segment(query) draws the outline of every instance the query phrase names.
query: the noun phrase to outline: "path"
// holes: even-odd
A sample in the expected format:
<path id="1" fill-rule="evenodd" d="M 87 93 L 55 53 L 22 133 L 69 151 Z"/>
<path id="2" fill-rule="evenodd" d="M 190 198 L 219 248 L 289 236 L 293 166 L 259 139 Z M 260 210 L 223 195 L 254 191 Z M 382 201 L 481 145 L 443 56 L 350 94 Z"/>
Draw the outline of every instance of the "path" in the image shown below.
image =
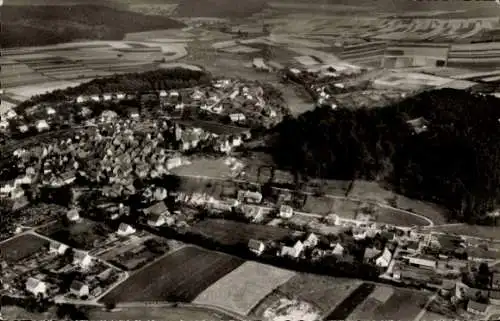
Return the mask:
<path id="1" fill-rule="evenodd" d="M 431 296 L 419 313 L 414 319 L 413 321 L 420 321 L 427 311 L 427 309 L 432 302 L 437 298 L 437 293 L 435 293 L 435 294 Z"/>
<path id="2" fill-rule="evenodd" d="M 374 202 L 374 204 L 380 207 L 393 210 L 425 220 L 429 224 L 425 227 L 430 227 L 434 226 L 434 222 L 428 218 L 421 214 L 415 213 L 401 209 L 385 204 L 378 202 Z M 201 179 L 212 180 L 226 181 L 229 179 L 218 177 L 213 177 L 201 175 L 193 175 L 183 174 L 177 176 L 184 177 Z M 358 198 L 341 196 L 329 194 L 325 194 L 324 197 L 335 199 L 349 200 L 359 202 L 364 200 Z M 260 184 L 239 179 L 232 180 L 238 183 L 243 183 L 255 185 L 260 185 Z M 274 189 L 290 192 L 294 191 L 289 189 L 283 188 L 279 188 L 275 187 Z M 315 195 L 311 192 L 302 192 L 303 194 L 310 195 Z M 310 213 L 315 216 L 320 214 Z M 295 213 L 301 213 L 300 211 Z M 391 225 L 390 223 L 385 225 Z M 320 215 L 321 217 L 324 215 Z"/>

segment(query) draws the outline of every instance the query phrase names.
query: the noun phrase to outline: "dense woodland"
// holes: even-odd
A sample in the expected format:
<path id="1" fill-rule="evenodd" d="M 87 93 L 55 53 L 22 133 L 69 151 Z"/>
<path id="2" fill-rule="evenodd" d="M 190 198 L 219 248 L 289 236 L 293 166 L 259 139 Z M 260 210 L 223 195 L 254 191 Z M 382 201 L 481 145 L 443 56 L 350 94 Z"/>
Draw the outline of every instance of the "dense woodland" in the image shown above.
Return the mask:
<path id="1" fill-rule="evenodd" d="M 142 14 L 119 10 L 105 6 L 91 5 L 71 5 L 65 6 L 61 5 L 49 6 L 11 6 L 5 5 L 0 7 L 0 14 L 2 18 L 2 35 L 0 42 L 1 48 L 27 46 L 40 46 L 85 39 L 96 40 L 121 40 L 126 33 L 139 32 L 158 29 L 180 28 L 185 27 L 183 23 L 161 16 L 150 16 Z"/>
<path id="2" fill-rule="evenodd" d="M 489 96 L 473 95 L 467 92 L 448 89 L 443 89 L 424 93 L 389 107 L 377 109 L 360 109 L 356 110 L 319 108 L 295 118 L 288 118 L 276 128 L 271 140 L 271 151 L 277 164 L 302 176 L 344 179 L 362 178 L 387 183 L 396 191 L 411 197 L 432 201 L 443 205 L 450 209 L 450 219 L 472 223 L 491 223 L 484 215 L 498 206 L 500 201 L 500 100 Z M 427 130 L 417 134 L 407 121 L 421 117 L 428 121 Z"/>
<path id="3" fill-rule="evenodd" d="M 161 89 L 172 89 L 190 87 L 200 85 L 206 85 L 210 84 L 212 78 L 210 74 L 206 72 L 180 68 L 175 68 L 171 69 L 159 69 L 154 71 L 116 75 L 109 77 L 96 79 L 78 86 L 54 91 L 42 95 L 34 96 L 30 99 L 20 104 L 17 108 L 21 110 L 39 103 L 46 102 L 64 101 L 68 98 L 73 98 L 79 95 L 87 95 L 119 92 L 130 93 L 138 93 Z"/>

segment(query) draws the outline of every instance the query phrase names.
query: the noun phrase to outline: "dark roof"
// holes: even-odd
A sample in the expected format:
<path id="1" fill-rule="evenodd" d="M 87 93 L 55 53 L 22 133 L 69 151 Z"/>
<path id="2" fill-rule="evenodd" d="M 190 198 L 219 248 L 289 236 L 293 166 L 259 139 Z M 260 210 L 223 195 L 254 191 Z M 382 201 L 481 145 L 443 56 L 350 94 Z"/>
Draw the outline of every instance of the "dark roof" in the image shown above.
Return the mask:
<path id="1" fill-rule="evenodd" d="M 467 308 L 468 309 L 470 308 L 476 310 L 476 311 L 485 312 L 488 306 L 489 305 L 485 304 L 470 300 L 468 303 Z"/>
<path id="2" fill-rule="evenodd" d="M 85 284 L 79 281 L 75 280 L 71 283 L 71 289 L 76 291 L 80 291 L 85 285 Z"/>

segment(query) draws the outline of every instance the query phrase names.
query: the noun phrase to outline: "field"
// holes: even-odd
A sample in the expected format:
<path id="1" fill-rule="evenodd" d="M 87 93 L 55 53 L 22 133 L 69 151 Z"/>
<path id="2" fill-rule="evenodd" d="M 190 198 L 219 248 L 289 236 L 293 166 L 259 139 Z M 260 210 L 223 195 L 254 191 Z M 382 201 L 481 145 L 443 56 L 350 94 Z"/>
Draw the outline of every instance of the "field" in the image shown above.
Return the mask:
<path id="1" fill-rule="evenodd" d="M 206 219 L 193 226 L 192 230 L 200 234 L 210 238 L 224 245 L 246 245 L 250 239 L 257 239 L 267 241 L 275 240 L 276 241 L 282 240 L 296 233 L 288 229 L 272 226 L 243 223 L 233 221 L 214 219 Z"/>
<path id="2" fill-rule="evenodd" d="M 485 238 L 500 239 L 500 227 L 472 225 L 462 224 L 464 225 L 459 225 L 441 226 L 429 228 L 433 231 L 442 232 L 452 234 L 464 235 L 474 237 Z"/>
<path id="3" fill-rule="evenodd" d="M 39 237 L 29 234 L 18 236 L 0 243 L 0 259 L 5 261 L 9 263 L 17 261 L 30 256 L 46 247 L 49 242 Z"/>
<path id="4" fill-rule="evenodd" d="M 160 307 L 148 306 L 146 307 L 121 308 L 117 311 L 109 312 L 102 309 L 93 309 L 88 312 L 89 319 L 94 320 L 152 320 L 173 321 L 177 321 L 181 320 L 186 321 L 213 320 L 222 320 L 226 321 L 233 320 L 230 316 L 217 312 L 202 308 L 190 307 Z"/>
<path id="5" fill-rule="evenodd" d="M 219 135 L 229 135 L 240 134 L 245 132 L 249 130 L 249 128 L 234 126 L 221 124 L 221 123 L 211 121 L 195 120 L 190 121 L 188 120 L 184 120 L 177 122 L 180 124 L 186 126 L 201 128 L 206 131 Z"/>
<path id="6" fill-rule="evenodd" d="M 103 298 L 104 302 L 168 301 L 177 302 L 190 302 L 200 293 L 213 283 L 242 264 L 243 260 L 228 255 L 189 246 L 181 249 L 172 253 L 131 275 L 128 280 L 122 283 Z"/>
<path id="7" fill-rule="evenodd" d="M 220 307 L 246 316 L 266 295 L 282 284 L 286 282 L 294 276 L 294 272 L 254 262 L 247 262 L 215 283 L 199 295 L 193 302 L 200 304 L 206 304 Z"/>
<path id="8" fill-rule="evenodd" d="M 422 308 L 421 308 L 427 301 L 430 295 L 422 292 L 411 290 L 396 288 L 391 295 L 387 298 L 387 293 L 383 295 L 371 295 L 362 303 L 356 307 L 353 312 L 349 315 L 349 319 L 355 319 L 394 320 L 413 321 L 415 317 L 419 314 Z M 374 292 L 378 291 L 379 287 L 377 287 Z"/>

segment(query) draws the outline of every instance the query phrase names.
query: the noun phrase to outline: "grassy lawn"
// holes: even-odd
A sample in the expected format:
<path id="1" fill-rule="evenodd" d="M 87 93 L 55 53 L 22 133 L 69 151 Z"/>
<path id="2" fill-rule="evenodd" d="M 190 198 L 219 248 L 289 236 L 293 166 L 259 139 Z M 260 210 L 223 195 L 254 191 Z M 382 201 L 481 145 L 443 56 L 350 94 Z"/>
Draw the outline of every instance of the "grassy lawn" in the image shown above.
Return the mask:
<path id="1" fill-rule="evenodd" d="M 34 235 L 27 234 L 25 235 L 17 236 L 0 244 L 0 259 L 5 261 L 9 263 L 21 260 L 34 254 L 39 251 L 44 251 L 47 247 L 49 242 L 46 240 L 41 238 Z"/>

